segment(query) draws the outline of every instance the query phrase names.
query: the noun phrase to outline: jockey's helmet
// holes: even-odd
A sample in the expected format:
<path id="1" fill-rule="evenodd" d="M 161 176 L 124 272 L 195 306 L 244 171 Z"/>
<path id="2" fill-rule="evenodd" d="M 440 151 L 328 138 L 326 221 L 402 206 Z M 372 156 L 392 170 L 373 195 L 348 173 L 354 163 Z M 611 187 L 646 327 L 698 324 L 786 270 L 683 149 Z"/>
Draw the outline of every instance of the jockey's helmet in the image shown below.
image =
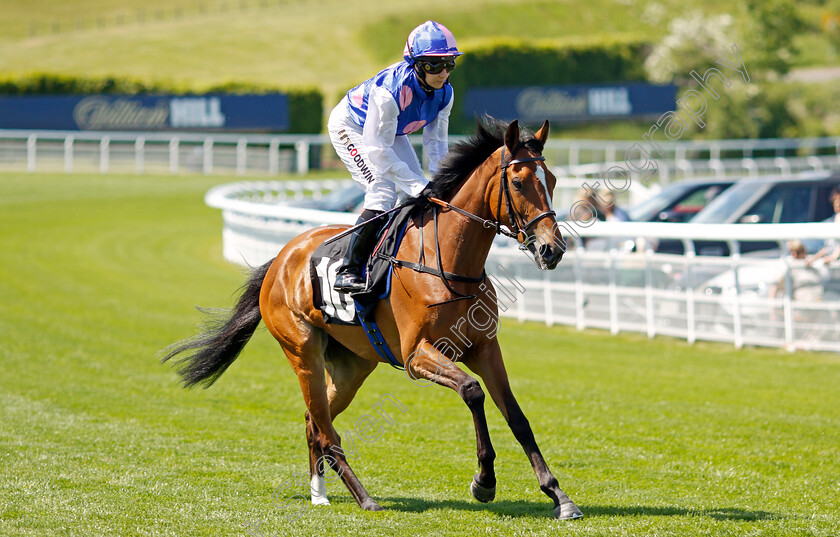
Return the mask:
<path id="1" fill-rule="evenodd" d="M 416 27 L 408 36 L 404 50 L 404 59 L 408 62 L 413 62 L 420 57 L 453 57 L 462 55 L 458 50 L 454 36 L 446 27 L 439 23 L 432 21 L 428 21 Z"/>

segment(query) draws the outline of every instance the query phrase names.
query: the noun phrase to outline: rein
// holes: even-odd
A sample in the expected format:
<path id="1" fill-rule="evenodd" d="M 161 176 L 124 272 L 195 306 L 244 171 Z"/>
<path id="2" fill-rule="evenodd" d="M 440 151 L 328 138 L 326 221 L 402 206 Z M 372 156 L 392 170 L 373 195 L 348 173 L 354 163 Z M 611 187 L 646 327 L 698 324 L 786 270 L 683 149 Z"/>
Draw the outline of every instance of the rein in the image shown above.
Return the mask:
<path id="1" fill-rule="evenodd" d="M 469 283 L 482 283 L 486 277 L 485 271 L 478 277 L 471 277 L 459 275 L 444 271 L 442 264 L 442 259 L 439 239 L 438 216 L 438 209 L 436 206 L 433 210 L 433 217 L 435 244 L 437 263 L 437 269 L 421 264 L 424 260 L 424 250 L 422 244 L 422 225 L 420 226 L 421 248 L 421 256 L 417 263 L 396 259 L 395 255 L 386 257 L 394 267 L 405 267 L 417 272 L 431 274 L 439 277 L 443 282 L 448 291 L 457 296 L 454 298 L 428 305 L 427 308 L 433 307 L 464 299 L 470 300 L 478 296 L 475 294 L 464 294 L 459 292 L 452 288 L 450 281 Z"/>

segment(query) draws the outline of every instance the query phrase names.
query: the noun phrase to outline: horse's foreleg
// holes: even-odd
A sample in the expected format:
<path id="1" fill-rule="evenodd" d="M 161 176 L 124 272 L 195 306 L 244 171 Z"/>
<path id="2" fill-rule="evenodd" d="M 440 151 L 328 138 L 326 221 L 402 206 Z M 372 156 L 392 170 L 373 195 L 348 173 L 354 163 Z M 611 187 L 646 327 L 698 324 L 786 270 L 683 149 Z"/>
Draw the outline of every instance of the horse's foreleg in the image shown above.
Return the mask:
<path id="1" fill-rule="evenodd" d="M 479 473 L 474 476 L 471 486 L 471 491 L 476 500 L 487 502 L 494 500 L 496 481 L 494 463 L 496 455 L 491 442 L 484 409 L 485 396 L 479 382 L 459 368 L 450 360 L 427 342 L 423 341 L 407 359 L 406 366 L 407 372 L 414 380 L 425 379 L 454 390 L 460 395 L 472 413 L 476 432 L 477 452 L 479 467 Z"/>
<path id="2" fill-rule="evenodd" d="M 549 469 L 535 439 L 529 423 L 519 406 L 511 390 L 498 344 L 495 340 L 479 353 L 472 354 L 465 359 L 465 363 L 483 379 L 486 387 L 508 424 L 517 441 L 521 444 L 537 476 L 541 490 L 554 501 L 554 516 L 559 519 L 575 519 L 584 516 L 571 499 L 560 489 L 558 481 Z"/>

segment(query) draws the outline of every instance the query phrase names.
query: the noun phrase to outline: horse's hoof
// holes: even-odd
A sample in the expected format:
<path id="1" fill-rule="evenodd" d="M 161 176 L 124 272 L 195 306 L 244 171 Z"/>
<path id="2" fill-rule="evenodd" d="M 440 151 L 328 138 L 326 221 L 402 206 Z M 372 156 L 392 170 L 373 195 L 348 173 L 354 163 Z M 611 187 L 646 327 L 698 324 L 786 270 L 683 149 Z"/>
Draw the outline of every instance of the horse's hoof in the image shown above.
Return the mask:
<path id="1" fill-rule="evenodd" d="M 363 509 L 369 511 L 382 511 L 383 509 L 380 504 L 379 504 L 375 501 L 370 501 L 362 506 Z"/>
<path id="2" fill-rule="evenodd" d="M 495 486 L 490 488 L 482 486 L 478 481 L 478 474 L 476 474 L 473 479 L 470 488 L 471 493 L 476 500 L 482 503 L 487 503 L 493 501 L 495 497 L 496 490 Z"/>
<path id="3" fill-rule="evenodd" d="M 554 517 L 560 520 L 572 520 L 582 518 L 583 514 L 577 506 L 570 500 L 554 508 Z"/>

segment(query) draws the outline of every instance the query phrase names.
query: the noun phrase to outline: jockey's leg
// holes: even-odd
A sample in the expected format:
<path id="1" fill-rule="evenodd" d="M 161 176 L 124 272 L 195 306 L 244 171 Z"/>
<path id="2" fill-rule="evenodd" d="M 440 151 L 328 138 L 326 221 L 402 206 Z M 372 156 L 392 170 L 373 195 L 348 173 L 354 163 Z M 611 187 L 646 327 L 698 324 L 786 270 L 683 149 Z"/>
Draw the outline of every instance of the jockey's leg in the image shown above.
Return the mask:
<path id="1" fill-rule="evenodd" d="M 383 217 L 357 229 L 351 234 L 347 250 L 338 271 L 334 287 L 337 292 L 351 293 L 363 291 L 366 286 L 366 279 L 361 275 L 363 265 L 367 260 L 377 237 L 377 233 L 381 227 L 386 217 Z M 382 213 L 384 211 L 365 209 L 358 218 L 357 225 L 367 221 Z"/>

